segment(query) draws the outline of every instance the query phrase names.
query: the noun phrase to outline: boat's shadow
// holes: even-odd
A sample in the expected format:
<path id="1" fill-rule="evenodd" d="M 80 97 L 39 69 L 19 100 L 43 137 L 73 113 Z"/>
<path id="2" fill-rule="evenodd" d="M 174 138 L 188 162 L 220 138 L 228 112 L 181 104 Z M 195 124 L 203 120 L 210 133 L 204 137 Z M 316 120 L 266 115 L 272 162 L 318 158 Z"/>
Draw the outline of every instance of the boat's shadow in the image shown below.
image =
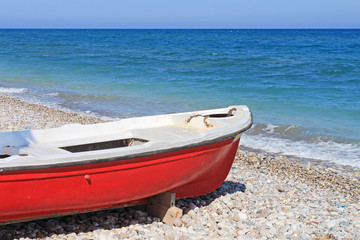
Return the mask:
<path id="1" fill-rule="evenodd" d="M 176 205 L 178 207 L 183 209 L 183 213 L 185 214 L 189 212 L 191 210 L 197 207 L 202 207 L 206 206 L 210 204 L 216 199 L 220 197 L 228 194 L 232 194 L 240 191 L 243 192 L 247 189 L 245 185 L 238 182 L 230 181 L 225 181 L 219 188 L 212 192 L 208 194 L 196 197 L 181 199 L 177 200 Z"/>
<path id="2" fill-rule="evenodd" d="M 148 216 L 144 206 L 135 206 L 133 207 L 129 207 L 74 215 L 34 221 L 0 226 L 0 239 L 5 240 L 24 238 L 33 238 L 60 237 L 65 237 L 65 235 L 73 233 L 78 234 L 91 232 L 95 230 L 111 230 L 138 224 L 146 225 L 161 220 L 156 218 Z M 196 197 L 181 199 L 176 201 L 176 205 L 182 209 L 183 209 L 184 214 L 188 213 L 190 210 L 207 206 L 220 197 L 228 194 L 232 194 L 238 192 L 244 192 L 246 188 L 244 184 L 232 181 L 225 181 L 218 189 L 208 194 Z M 126 239 L 127 233 L 123 231 L 123 235 Z"/>

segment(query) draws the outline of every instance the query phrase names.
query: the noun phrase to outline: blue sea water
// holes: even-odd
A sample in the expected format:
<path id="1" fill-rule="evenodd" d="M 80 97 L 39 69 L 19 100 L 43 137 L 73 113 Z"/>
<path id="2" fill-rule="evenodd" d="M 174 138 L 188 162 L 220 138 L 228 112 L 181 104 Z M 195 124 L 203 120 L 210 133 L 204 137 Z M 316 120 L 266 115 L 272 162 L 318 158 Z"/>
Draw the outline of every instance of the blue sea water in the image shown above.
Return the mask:
<path id="1" fill-rule="evenodd" d="M 253 112 L 255 126 L 242 137 L 241 144 L 247 147 L 303 157 L 330 161 L 360 167 L 360 30 L 0 30 L 0 92 L 29 101 L 110 118 L 120 118 L 223 107 L 240 104 L 248 105 Z"/>

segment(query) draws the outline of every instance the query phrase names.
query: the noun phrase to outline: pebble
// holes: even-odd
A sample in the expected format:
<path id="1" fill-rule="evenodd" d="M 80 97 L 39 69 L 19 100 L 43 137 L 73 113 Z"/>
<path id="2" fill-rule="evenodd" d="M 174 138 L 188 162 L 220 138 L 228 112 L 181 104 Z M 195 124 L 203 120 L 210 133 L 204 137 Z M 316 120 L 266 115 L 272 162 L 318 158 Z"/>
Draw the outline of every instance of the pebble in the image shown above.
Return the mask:
<path id="1" fill-rule="evenodd" d="M 247 220 L 247 215 L 244 213 L 239 213 L 238 215 L 239 219 L 243 221 Z"/>
<path id="2" fill-rule="evenodd" d="M 176 200 L 176 206 L 181 208 L 185 214 L 180 218 L 176 219 L 173 226 L 162 223 L 159 219 L 148 215 L 142 206 L 130 207 L 35 221 L 0 226 L 0 240 L 20 239 L 24 240 L 35 239 L 55 240 L 60 239 L 88 240 L 93 239 L 180 239 L 184 240 L 201 239 L 277 239 L 360 239 L 360 200 L 360 171 L 349 167 L 335 166 L 328 167 L 321 162 L 307 162 L 287 156 L 278 155 L 241 148 L 237 153 L 235 161 L 225 182 L 215 191 L 206 195 L 191 198 Z M 0 131 L 24 130 L 25 126 L 31 126 L 32 129 L 48 127 L 57 127 L 67 123 L 80 123 L 85 124 L 101 122 L 104 120 L 23 102 L 15 98 L 0 94 Z"/>
<path id="3" fill-rule="evenodd" d="M 183 224 L 180 218 L 175 218 L 173 224 L 173 225 L 177 227 L 181 227 Z"/>

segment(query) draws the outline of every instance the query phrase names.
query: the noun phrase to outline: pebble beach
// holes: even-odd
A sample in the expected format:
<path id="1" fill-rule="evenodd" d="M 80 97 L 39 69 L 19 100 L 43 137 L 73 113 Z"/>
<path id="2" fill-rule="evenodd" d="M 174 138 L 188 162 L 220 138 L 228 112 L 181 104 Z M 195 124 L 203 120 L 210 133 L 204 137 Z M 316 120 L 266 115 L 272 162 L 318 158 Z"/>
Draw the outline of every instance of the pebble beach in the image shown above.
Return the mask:
<path id="1" fill-rule="evenodd" d="M 110 239 L 214 239 L 340 239 L 360 239 L 360 169 L 331 164 L 258 151 L 252 149 L 240 147 L 231 170 L 225 182 L 214 192 L 198 197 L 177 200 L 176 205 L 183 210 L 183 216 L 175 220 L 174 225 L 164 224 L 157 218 L 148 215 L 143 206 L 130 207 L 68 216 L 0 226 L 0 239 L 67 239 L 71 240 Z M 19 130 L 57 127 L 69 123 L 91 124 L 101 122 L 105 120 L 25 102 L 10 96 L 0 94 L 0 131 L 14 131 Z"/>

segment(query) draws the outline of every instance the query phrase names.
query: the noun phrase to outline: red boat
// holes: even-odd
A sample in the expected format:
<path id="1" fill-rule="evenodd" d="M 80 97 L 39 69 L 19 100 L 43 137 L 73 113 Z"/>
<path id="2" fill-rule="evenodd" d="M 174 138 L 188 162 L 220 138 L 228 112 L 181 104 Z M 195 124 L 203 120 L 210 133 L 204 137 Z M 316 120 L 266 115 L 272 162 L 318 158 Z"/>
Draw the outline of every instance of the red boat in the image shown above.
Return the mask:
<path id="1" fill-rule="evenodd" d="M 239 144 L 240 134 L 252 126 L 252 114 L 246 106 L 233 106 L 227 108 L 184 113 L 125 119 L 119 121 L 89 125 L 71 124 L 58 128 L 0 133 L 0 224 L 4 224 L 53 216 L 140 204 L 146 203 L 148 197 L 168 191 L 176 192 L 176 198 L 197 196 L 209 193 L 219 187 L 225 179 L 232 165 Z"/>

